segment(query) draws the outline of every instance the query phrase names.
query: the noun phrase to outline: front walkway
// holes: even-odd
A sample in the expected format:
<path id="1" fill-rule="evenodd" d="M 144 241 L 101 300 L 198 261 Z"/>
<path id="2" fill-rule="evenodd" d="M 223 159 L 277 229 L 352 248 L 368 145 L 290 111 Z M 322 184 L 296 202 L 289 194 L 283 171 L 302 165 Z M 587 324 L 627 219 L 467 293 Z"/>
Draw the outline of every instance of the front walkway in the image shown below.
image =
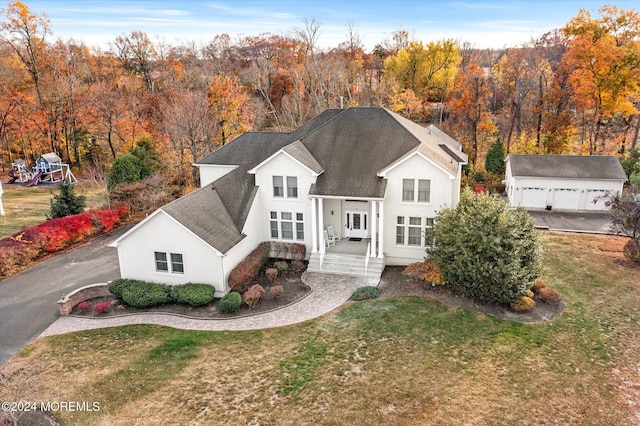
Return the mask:
<path id="1" fill-rule="evenodd" d="M 365 278 L 342 275 L 337 275 L 308 272 L 303 275 L 303 281 L 311 288 L 311 292 L 303 299 L 281 309 L 260 314 L 238 318 L 222 319 L 196 319 L 186 318 L 169 314 L 146 314 L 98 319 L 71 317 L 61 317 L 41 334 L 40 337 L 62 334 L 77 331 L 136 324 L 152 324 L 190 330 L 233 331 L 262 329 L 289 325 L 313 319 L 333 310 L 347 301 L 355 289 L 362 286 L 378 284 Z"/>

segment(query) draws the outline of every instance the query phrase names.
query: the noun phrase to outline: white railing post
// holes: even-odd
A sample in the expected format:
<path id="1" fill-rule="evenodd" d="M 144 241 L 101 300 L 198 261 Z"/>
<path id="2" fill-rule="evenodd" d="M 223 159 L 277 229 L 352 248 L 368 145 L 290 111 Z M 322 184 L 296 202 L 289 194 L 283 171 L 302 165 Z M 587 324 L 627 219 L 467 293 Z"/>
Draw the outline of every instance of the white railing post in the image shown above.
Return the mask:
<path id="1" fill-rule="evenodd" d="M 367 249 L 364 261 L 365 263 L 365 274 L 367 273 L 368 267 L 369 258 L 371 250 L 371 243 L 369 242 L 367 246 Z"/>
<path id="2" fill-rule="evenodd" d="M 322 269 L 322 266 L 326 250 L 325 243 L 326 242 L 322 241 L 319 252 L 320 252 L 320 269 Z"/>

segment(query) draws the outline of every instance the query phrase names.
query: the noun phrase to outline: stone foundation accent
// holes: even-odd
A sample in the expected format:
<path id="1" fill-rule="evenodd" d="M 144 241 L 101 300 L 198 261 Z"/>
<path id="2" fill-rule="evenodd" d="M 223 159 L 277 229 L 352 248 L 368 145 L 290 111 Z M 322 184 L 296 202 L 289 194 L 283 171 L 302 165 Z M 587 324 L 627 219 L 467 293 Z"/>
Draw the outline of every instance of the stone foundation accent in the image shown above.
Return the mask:
<path id="1" fill-rule="evenodd" d="M 111 294 L 108 289 L 108 284 L 104 283 L 100 283 L 96 284 L 92 284 L 78 289 L 58 300 L 59 311 L 61 316 L 65 316 L 70 314 L 74 306 L 83 301 L 97 297 L 109 296 Z"/>

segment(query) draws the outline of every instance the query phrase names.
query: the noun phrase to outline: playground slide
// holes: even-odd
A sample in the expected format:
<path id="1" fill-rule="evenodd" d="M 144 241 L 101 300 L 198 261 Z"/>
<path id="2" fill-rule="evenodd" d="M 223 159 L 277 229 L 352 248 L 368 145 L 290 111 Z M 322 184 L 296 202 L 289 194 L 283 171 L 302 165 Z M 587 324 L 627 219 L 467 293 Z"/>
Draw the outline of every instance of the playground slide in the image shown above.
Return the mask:
<path id="1" fill-rule="evenodd" d="M 43 174 L 42 171 L 38 171 L 34 176 L 27 184 L 28 187 L 31 187 L 37 184 L 42 174 Z"/>
<path id="2" fill-rule="evenodd" d="M 11 179 L 12 180 L 8 181 L 9 184 L 13 184 L 18 178 L 16 175 L 14 170 L 11 170 L 8 174 L 8 175 Z"/>

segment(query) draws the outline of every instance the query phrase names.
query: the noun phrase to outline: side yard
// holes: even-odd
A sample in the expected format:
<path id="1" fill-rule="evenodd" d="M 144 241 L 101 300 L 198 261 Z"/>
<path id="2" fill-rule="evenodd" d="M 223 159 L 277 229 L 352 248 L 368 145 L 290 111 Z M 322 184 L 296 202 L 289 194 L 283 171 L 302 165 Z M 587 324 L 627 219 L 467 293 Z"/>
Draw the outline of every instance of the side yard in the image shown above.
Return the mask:
<path id="1" fill-rule="evenodd" d="M 423 297 L 407 296 L 351 304 L 313 321 L 288 327 L 248 332 L 191 332 L 156 326 L 138 325 L 55 336 L 35 341 L 0 369 L 0 401 L 85 401 L 99 404 L 100 411 L 60 411 L 52 413 L 66 424 L 127 424 L 134 418 L 143 423 L 308 424 L 636 424 L 640 419 L 640 269 L 627 266 L 621 253 L 625 238 L 606 236 L 544 233 L 545 258 L 543 278 L 568 301 L 563 315 L 551 322 L 527 324 L 502 320 Z"/>
<path id="2" fill-rule="evenodd" d="M 46 216 L 50 208 L 50 200 L 52 197 L 52 193 L 59 193 L 57 185 L 41 185 L 29 188 L 16 185 L 3 184 L 3 188 L 4 192 L 2 198 L 3 204 L 5 211 L 5 216 L 0 216 L 0 238 L 10 236 L 26 227 L 34 226 L 46 220 Z M 106 197 L 104 193 L 96 188 L 92 188 L 89 184 L 80 183 L 75 186 L 76 193 L 87 197 L 86 209 L 94 209 L 102 207 L 106 204 Z"/>

